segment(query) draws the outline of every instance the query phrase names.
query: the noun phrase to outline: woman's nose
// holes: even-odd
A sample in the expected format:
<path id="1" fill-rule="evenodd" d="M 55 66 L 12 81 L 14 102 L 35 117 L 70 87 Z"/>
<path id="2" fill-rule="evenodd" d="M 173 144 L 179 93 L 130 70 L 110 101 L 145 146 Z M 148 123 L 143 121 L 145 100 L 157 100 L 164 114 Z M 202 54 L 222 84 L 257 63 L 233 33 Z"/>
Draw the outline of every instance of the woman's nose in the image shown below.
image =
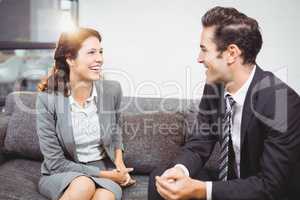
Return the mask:
<path id="1" fill-rule="evenodd" d="M 197 59 L 198 63 L 203 63 L 204 62 L 203 57 L 201 53 L 200 52 Z"/>

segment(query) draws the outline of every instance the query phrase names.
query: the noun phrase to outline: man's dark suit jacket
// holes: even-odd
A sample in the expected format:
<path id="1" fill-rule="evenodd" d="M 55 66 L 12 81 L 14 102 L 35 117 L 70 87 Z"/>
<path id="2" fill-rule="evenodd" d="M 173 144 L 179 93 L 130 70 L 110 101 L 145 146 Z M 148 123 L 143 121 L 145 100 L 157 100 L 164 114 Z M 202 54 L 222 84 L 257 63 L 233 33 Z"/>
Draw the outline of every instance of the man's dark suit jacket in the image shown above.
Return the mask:
<path id="1" fill-rule="evenodd" d="M 253 79 L 247 92 L 242 113 L 241 130 L 241 147 L 240 178 L 226 181 L 214 181 L 212 184 L 212 200 L 269 200 L 282 199 L 288 197 L 288 199 L 299 199 L 300 196 L 294 198 L 297 193 L 299 196 L 300 184 L 300 99 L 295 92 L 271 73 L 263 70 L 257 66 Z M 188 168 L 191 177 L 195 177 L 197 173 L 203 166 L 211 154 L 214 146 L 219 140 L 222 131 L 220 127 L 221 120 L 224 113 L 224 90 L 222 86 L 205 85 L 204 92 L 199 108 L 200 110 L 198 115 L 199 129 L 192 134 L 185 145 L 181 154 L 174 162 L 184 164 Z"/>

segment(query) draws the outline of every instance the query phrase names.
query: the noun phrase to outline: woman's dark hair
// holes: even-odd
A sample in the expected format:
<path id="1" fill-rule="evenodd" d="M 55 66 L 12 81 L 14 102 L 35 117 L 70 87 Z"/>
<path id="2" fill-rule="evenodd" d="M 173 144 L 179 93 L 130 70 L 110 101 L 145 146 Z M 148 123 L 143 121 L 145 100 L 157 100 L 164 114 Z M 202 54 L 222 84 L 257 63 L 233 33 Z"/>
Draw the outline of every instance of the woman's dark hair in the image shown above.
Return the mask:
<path id="1" fill-rule="evenodd" d="M 218 6 L 213 8 L 206 12 L 202 19 L 202 23 L 203 27 L 215 27 L 214 40 L 218 51 L 222 52 L 227 49 L 228 45 L 233 44 L 237 45 L 242 51 L 242 56 L 244 64 L 255 64 L 256 57 L 260 50 L 262 46 L 262 38 L 257 21 L 255 19 L 251 18 L 240 12 L 234 8 L 227 8 Z"/>
<path id="2" fill-rule="evenodd" d="M 55 62 L 53 67 L 50 72 L 47 78 L 43 79 L 37 86 L 38 91 L 45 91 L 50 93 L 53 92 L 55 93 L 60 92 L 64 94 L 64 96 L 70 96 L 70 86 L 69 82 L 70 78 L 70 71 L 69 66 L 67 62 L 67 58 L 75 59 L 82 44 L 86 39 L 90 37 L 94 37 L 98 38 L 101 43 L 102 38 L 98 31 L 90 28 L 79 28 L 75 31 L 69 32 L 65 32 L 61 34 L 55 50 L 54 57 Z"/>

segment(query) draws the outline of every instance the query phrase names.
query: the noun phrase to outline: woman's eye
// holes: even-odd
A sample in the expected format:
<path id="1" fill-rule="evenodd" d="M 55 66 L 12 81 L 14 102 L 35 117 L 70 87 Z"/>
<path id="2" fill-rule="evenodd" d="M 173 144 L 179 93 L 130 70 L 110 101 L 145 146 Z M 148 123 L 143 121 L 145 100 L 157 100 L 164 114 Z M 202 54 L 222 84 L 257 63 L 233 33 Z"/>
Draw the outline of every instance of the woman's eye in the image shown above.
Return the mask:
<path id="1" fill-rule="evenodd" d="M 94 51 L 89 51 L 88 54 L 94 54 L 96 52 Z"/>
<path id="2" fill-rule="evenodd" d="M 103 50 L 100 50 L 99 53 L 102 54 L 103 54 Z"/>

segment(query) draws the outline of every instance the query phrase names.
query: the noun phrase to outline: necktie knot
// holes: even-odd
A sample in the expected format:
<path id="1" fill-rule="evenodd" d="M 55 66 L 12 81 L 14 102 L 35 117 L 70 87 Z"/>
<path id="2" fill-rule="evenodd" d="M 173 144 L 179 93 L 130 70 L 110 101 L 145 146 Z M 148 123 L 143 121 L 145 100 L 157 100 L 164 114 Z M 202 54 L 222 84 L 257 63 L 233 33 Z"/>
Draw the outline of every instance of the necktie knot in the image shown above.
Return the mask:
<path id="1" fill-rule="evenodd" d="M 225 96 L 226 110 L 231 110 L 232 108 L 235 104 L 236 103 L 232 96 L 230 94 L 226 94 Z"/>

